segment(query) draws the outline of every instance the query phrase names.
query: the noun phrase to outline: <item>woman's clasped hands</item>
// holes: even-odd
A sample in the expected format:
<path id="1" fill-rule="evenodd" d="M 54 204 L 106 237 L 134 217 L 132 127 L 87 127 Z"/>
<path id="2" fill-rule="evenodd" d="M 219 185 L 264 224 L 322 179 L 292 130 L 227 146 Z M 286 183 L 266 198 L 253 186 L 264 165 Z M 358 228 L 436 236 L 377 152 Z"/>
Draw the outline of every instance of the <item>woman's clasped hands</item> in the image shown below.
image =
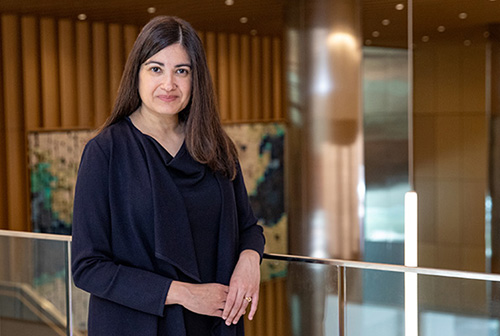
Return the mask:
<path id="1" fill-rule="evenodd" d="M 249 320 L 253 319 L 257 309 L 259 298 L 260 270 L 260 255 L 256 252 L 252 250 L 245 250 L 240 255 L 239 260 L 231 277 L 229 286 L 216 283 L 196 284 L 174 281 L 172 283 L 167 298 L 166 304 L 179 304 L 191 311 L 199 314 L 220 317 L 225 320 L 225 325 L 237 324 L 241 316 L 245 314 L 247 308 L 250 306 L 250 311 L 248 316 Z"/>

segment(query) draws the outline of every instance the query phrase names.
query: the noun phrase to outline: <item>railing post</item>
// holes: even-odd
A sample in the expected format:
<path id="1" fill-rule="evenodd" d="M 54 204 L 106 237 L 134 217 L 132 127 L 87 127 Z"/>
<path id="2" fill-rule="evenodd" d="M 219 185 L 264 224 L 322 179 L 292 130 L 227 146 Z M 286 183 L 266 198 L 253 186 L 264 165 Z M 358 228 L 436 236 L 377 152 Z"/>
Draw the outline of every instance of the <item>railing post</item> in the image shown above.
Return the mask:
<path id="1" fill-rule="evenodd" d="M 338 316 L 339 336 L 345 336 L 345 323 L 346 315 L 345 317 L 346 299 L 346 270 L 344 266 L 338 266 L 338 281 L 337 279 L 338 285 Z"/>
<path id="2" fill-rule="evenodd" d="M 66 311 L 67 325 L 67 335 L 72 336 L 73 334 L 73 322 L 72 299 L 72 286 L 71 263 L 71 241 L 66 241 L 66 256 L 67 260 L 66 285 L 67 286 L 66 293 L 66 303 L 67 307 Z"/>

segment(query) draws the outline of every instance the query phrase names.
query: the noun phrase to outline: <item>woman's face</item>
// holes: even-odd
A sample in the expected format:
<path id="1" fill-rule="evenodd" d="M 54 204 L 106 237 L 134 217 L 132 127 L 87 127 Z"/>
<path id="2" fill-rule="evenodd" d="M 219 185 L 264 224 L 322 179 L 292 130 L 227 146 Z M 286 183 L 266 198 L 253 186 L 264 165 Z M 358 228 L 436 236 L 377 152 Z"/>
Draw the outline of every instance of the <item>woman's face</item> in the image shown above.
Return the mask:
<path id="1" fill-rule="evenodd" d="M 192 85 L 192 71 L 190 59 L 184 47 L 179 44 L 173 44 L 163 49 L 144 62 L 141 66 L 139 73 L 139 94 L 142 102 L 141 109 L 141 113 L 150 113 L 158 115 L 176 115 L 186 107 L 191 97 Z"/>

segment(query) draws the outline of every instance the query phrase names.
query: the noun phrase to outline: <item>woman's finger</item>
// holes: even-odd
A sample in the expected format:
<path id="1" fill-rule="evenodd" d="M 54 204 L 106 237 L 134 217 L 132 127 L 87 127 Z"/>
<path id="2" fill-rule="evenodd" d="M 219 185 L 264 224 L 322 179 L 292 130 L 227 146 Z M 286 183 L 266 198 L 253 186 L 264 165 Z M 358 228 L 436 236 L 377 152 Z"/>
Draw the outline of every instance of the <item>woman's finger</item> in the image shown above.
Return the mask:
<path id="1" fill-rule="evenodd" d="M 230 290 L 228 294 L 229 295 L 227 295 L 222 314 L 222 318 L 226 321 L 228 317 L 231 309 L 234 303 L 234 295 Z"/>
<path id="2" fill-rule="evenodd" d="M 226 320 L 226 324 L 229 325 L 233 323 L 237 323 L 235 321 L 239 316 L 238 314 L 243 304 L 244 300 L 243 292 L 239 290 L 238 290 L 236 295 L 235 293 L 235 296 L 233 305 L 231 308 L 229 312 L 229 314 Z"/>
<path id="3" fill-rule="evenodd" d="M 240 309 L 236 315 L 234 321 L 233 319 L 233 324 L 237 324 L 240 318 L 240 317 L 244 315 L 249 304 L 250 304 L 249 301 L 251 297 L 249 296 L 245 296 L 243 303 L 240 308 Z"/>
<path id="4" fill-rule="evenodd" d="M 250 311 L 248 315 L 248 319 L 250 320 L 254 320 L 253 319 L 257 310 L 259 299 L 259 291 L 257 291 L 252 297 L 252 299 Z"/>

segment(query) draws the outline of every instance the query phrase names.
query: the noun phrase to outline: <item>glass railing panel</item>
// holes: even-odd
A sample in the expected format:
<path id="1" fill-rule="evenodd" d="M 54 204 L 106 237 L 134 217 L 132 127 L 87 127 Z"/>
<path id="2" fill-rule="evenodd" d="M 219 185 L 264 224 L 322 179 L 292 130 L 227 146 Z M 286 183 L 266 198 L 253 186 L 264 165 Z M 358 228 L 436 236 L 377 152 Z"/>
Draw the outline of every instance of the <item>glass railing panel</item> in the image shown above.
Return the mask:
<path id="1" fill-rule="evenodd" d="M 500 336 L 500 282 L 487 280 L 488 275 L 477 273 L 400 267 L 399 271 L 393 271 L 389 268 L 385 270 L 383 265 L 360 263 L 363 268 L 346 267 L 344 280 L 346 296 L 345 305 L 345 335 L 354 336 L 368 335 L 375 336 L 380 335 L 389 336 L 393 335 L 422 336 Z M 412 325 L 417 326 L 409 331 L 404 329 Z M 415 315 L 407 314 L 412 310 L 416 311 Z M 379 269 L 368 269 L 371 267 Z"/>
<path id="2" fill-rule="evenodd" d="M 68 330 L 69 313 L 68 306 L 69 294 L 67 285 L 68 281 L 68 242 L 63 240 L 37 239 L 35 235 L 31 237 L 17 237 L 0 235 L 0 335 L 5 336 L 22 334 L 27 335 L 69 335 Z"/>
<path id="3" fill-rule="evenodd" d="M 345 319 L 345 335 L 354 336 L 362 336 L 366 335 L 377 336 L 399 336 L 404 335 L 404 274 L 399 272 L 350 268 L 345 268 Z"/>
<path id="4" fill-rule="evenodd" d="M 338 267 L 330 265 L 265 259 L 262 263 L 261 270 L 262 277 L 258 312 L 253 321 L 245 320 L 245 328 L 247 336 L 258 335 L 282 336 L 289 335 L 297 336 L 304 335 L 327 335 L 335 336 L 340 335 L 338 321 L 339 312 L 338 289 L 337 283 L 338 275 Z"/>
<path id="5" fill-rule="evenodd" d="M 71 303 L 72 311 L 72 323 L 73 327 L 74 335 L 86 335 L 88 331 L 87 318 L 88 320 L 88 311 L 90 294 L 76 287 L 71 280 L 71 295 L 72 299 Z"/>
<path id="6" fill-rule="evenodd" d="M 259 308 L 254 320 L 245 324 L 246 336 L 277 336 L 286 335 L 299 336 L 390 335 L 423 336 L 500 336 L 500 275 L 421 268 L 411 268 L 403 266 L 279 255 L 266 255 L 261 266 L 261 287 Z M 69 255 L 70 237 L 62 238 L 52 235 L 25 234 L 21 237 L 9 235 L 0 230 L 0 336 L 27 334 L 32 335 L 87 335 L 88 294 L 73 286 L 69 278 Z M 406 331 L 413 323 L 416 327 L 413 334 Z M 412 308 L 415 312 L 414 316 L 409 313 Z"/>
<path id="7" fill-rule="evenodd" d="M 419 275 L 418 279 L 420 336 L 464 336 L 468 335 L 485 336 L 500 335 L 500 299 L 499 294 L 500 282 L 469 279 L 427 275 Z"/>

